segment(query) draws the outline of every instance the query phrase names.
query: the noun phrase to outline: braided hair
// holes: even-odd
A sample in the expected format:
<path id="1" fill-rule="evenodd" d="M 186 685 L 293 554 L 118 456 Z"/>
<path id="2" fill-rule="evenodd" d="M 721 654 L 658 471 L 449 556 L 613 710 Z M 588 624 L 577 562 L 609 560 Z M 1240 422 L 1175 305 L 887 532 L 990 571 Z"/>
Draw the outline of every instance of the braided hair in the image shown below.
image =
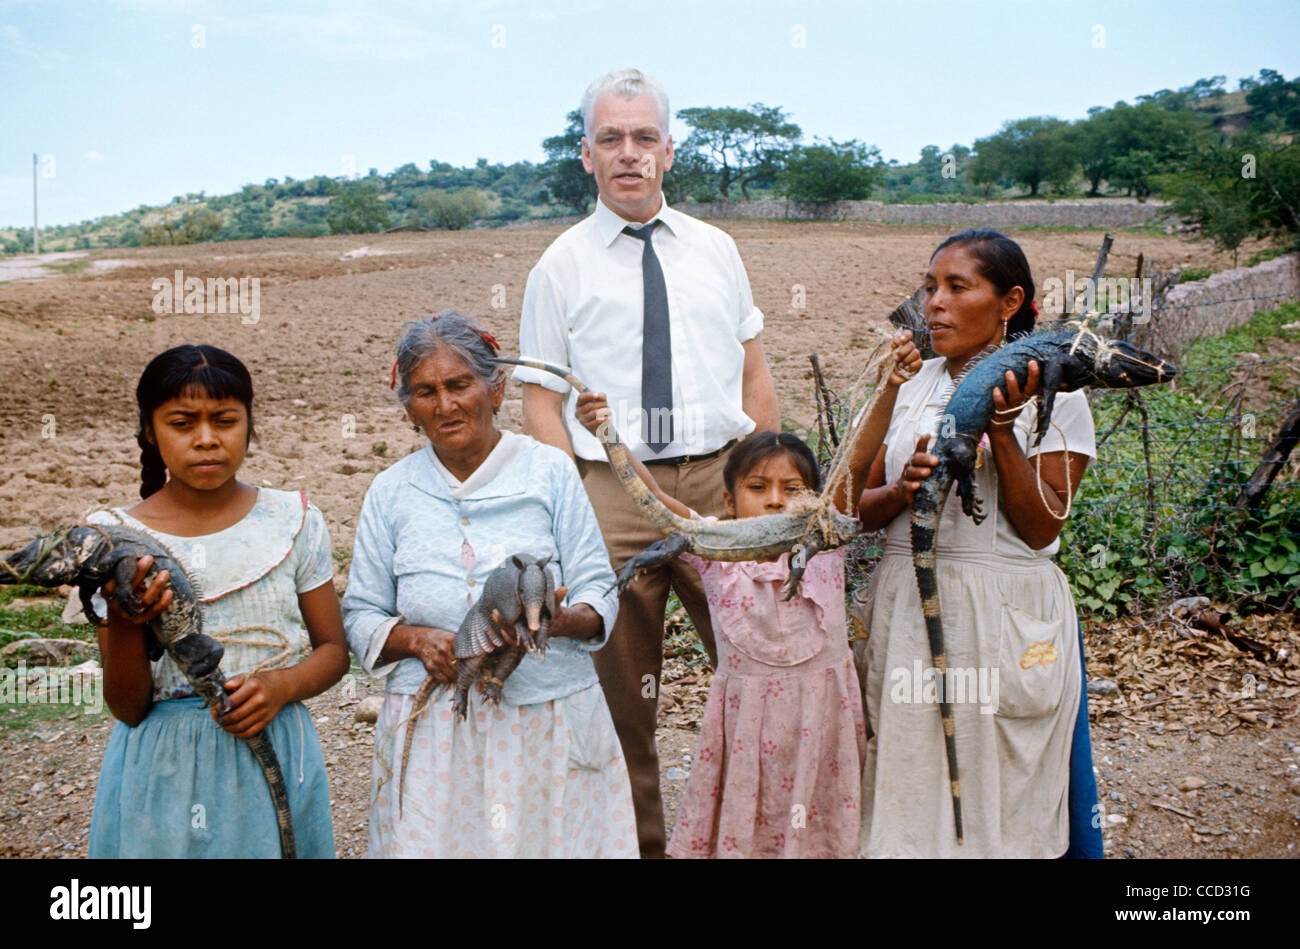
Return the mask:
<path id="1" fill-rule="evenodd" d="M 166 484 L 167 470 L 158 447 L 149 440 L 154 411 L 169 400 L 196 393 L 215 399 L 233 398 L 243 403 L 247 411 L 249 440 L 253 434 L 253 390 L 251 377 L 245 365 L 236 357 L 222 349 L 207 344 L 193 345 L 187 344 L 172 348 L 154 357 L 145 368 L 137 385 L 136 394 L 139 412 L 139 428 L 135 437 L 140 448 L 141 478 L 140 496 L 147 499 Z"/>

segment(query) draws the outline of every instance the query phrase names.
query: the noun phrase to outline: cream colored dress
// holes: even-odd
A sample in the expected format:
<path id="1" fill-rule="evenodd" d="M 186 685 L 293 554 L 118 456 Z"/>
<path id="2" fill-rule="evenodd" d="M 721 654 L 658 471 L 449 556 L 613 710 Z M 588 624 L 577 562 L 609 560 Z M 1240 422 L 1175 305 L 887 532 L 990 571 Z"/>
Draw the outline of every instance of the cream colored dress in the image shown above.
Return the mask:
<path id="1" fill-rule="evenodd" d="M 867 630 L 866 711 L 869 733 L 863 776 L 861 851 L 867 857 L 1059 857 L 1068 847 L 1068 763 L 1081 686 L 1077 618 L 1066 578 L 1050 558 L 1057 544 L 1036 552 L 1027 547 L 999 508 L 995 467 L 986 447 L 984 464 L 976 473 L 977 492 L 988 515 L 980 526 L 963 514 L 955 490 L 949 495 L 938 530 L 937 568 L 949 677 L 942 681 L 932 669 L 911 555 L 910 511 L 904 511 L 888 525 L 883 557 L 854 613 Z M 952 386 L 941 358 L 927 361 L 916 377 L 901 387 L 886 443 L 886 481 L 897 480 L 921 433 L 934 432 Z M 1028 448 L 1034 408 L 1023 411 L 1016 428 L 1027 455 L 1064 450 L 1095 456 L 1093 423 L 1083 393 L 1058 395 L 1051 430 L 1039 448 Z M 939 688 L 948 688 L 955 725 L 965 843 L 956 843 L 938 698 Z"/>

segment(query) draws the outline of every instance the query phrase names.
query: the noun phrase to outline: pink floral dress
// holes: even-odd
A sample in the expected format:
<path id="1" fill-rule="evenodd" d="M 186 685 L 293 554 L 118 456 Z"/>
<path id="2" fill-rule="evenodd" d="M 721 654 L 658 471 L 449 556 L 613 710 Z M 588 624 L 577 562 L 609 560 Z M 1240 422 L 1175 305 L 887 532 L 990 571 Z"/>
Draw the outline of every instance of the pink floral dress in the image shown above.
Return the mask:
<path id="1" fill-rule="evenodd" d="M 861 764 L 865 749 L 865 727 L 858 682 L 847 641 L 844 601 L 844 550 L 820 553 L 809 561 L 799 595 L 785 603 L 778 592 L 788 575 L 788 553 L 775 562 L 718 562 L 682 555 L 701 575 L 717 640 L 718 664 L 704 712 L 699 743 L 667 853 L 672 857 L 736 857 L 845 858 L 857 856 L 860 830 Z"/>

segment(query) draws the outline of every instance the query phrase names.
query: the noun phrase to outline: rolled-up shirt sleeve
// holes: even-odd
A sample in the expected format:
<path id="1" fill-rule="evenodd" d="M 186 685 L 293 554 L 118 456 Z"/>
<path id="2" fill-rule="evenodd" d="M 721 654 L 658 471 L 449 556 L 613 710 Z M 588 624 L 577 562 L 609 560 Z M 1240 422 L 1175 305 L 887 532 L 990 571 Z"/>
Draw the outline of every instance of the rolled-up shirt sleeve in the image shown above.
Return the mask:
<path id="1" fill-rule="evenodd" d="M 615 578 L 594 511 L 573 464 L 555 464 L 553 476 L 555 487 L 553 523 L 555 543 L 560 555 L 564 584 L 567 588 L 567 606 L 587 603 L 599 614 L 604 624 L 601 633 L 586 640 L 576 639 L 576 643 L 591 651 L 601 648 L 608 640 L 614 626 L 618 610 L 618 594 L 614 588 Z"/>
<path id="2" fill-rule="evenodd" d="M 366 671 L 377 676 L 385 676 L 397 667 L 397 663 L 376 664 L 387 638 L 393 627 L 404 620 L 396 610 L 397 591 L 394 570 L 395 537 L 391 526 L 383 515 L 381 496 L 373 487 L 365 496 L 356 532 L 348 584 L 342 603 L 346 636 L 350 648 Z"/>
<path id="3" fill-rule="evenodd" d="M 755 305 L 751 288 L 744 265 L 734 241 L 729 241 L 729 250 L 732 261 L 732 267 L 737 293 L 737 339 L 743 343 L 761 334 L 764 326 L 764 317 L 762 311 Z"/>
<path id="4" fill-rule="evenodd" d="M 527 280 L 522 306 L 520 329 L 520 356 L 563 366 L 569 365 L 568 332 L 564 309 L 563 297 L 557 284 L 539 263 L 531 272 Z M 516 382 L 537 384 L 557 392 L 566 393 L 570 387 L 566 381 L 550 373 L 527 367 L 516 367 L 512 376 Z"/>

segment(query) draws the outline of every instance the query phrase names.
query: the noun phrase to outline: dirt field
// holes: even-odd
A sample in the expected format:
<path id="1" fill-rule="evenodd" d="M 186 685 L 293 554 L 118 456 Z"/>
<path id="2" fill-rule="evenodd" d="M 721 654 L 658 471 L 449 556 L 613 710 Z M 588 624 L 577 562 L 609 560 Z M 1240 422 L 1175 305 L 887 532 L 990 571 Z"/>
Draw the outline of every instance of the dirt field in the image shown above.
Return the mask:
<path id="1" fill-rule="evenodd" d="M 556 228 L 244 242 L 106 252 L 118 266 L 0 284 L 0 379 L 0 550 L 20 546 L 35 526 L 75 519 L 103 505 L 130 505 L 139 493 L 133 386 L 147 360 L 158 351 L 182 342 L 208 342 L 230 350 L 247 362 L 256 386 L 255 420 L 258 435 L 240 476 L 248 483 L 304 489 L 327 516 L 340 569 L 335 585 L 342 591 L 361 497 L 374 474 L 420 445 L 388 387 L 393 350 L 402 322 L 447 307 L 473 315 L 498 336 L 507 352 L 516 349 L 519 305 L 528 271 L 557 232 Z M 1107 802 L 1109 842 L 1114 856 L 1205 855 L 1295 856 L 1300 824 L 1299 726 L 1294 717 L 1226 732 L 1163 738 L 1106 722 L 1095 726 L 1096 758 Z M 853 223 L 744 222 L 724 224 L 737 241 L 767 325 L 763 337 L 785 416 L 806 425 L 814 415 L 806 354 L 818 350 L 834 385 L 854 377 L 890 309 L 918 284 L 921 270 L 946 229 Z M 107 717 L 74 714 L 0 732 L 0 855 L 84 855 L 97 770 L 108 731 Z M 351 699 L 338 688 L 311 702 L 330 762 L 339 854 L 364 855 L 371 726 L 353 725 Z M 256 278 L 261 282 L 256 323 L 235 312 L 216 314 L 156 313 L 154 279 L 174 279 L 177 269 L 190 278 Z M 683 785 L 708 675 L 674 689 L 679 701 L 663 718 L 663 782 L 671 812 Z M 1131 274 L 1139 252 L 1162 266 L 1228 267 L 1229 258 L 1177 237 L 1119 232 L 1107 268 L 1113 274 Z M 1018 232 L 1038 279 L 1091 271 L 1100 231 Z M 1193 771 L 1208 782 L 1200 791 L 1172 791 L 1173 782 Z M 518 391 L 511 389 L 502 422 L 515 427 Z M 792 309 L 798 286 L 806 295 L 806 308 Z M 357 698 L 374 687 L 358 682 Z"/>

